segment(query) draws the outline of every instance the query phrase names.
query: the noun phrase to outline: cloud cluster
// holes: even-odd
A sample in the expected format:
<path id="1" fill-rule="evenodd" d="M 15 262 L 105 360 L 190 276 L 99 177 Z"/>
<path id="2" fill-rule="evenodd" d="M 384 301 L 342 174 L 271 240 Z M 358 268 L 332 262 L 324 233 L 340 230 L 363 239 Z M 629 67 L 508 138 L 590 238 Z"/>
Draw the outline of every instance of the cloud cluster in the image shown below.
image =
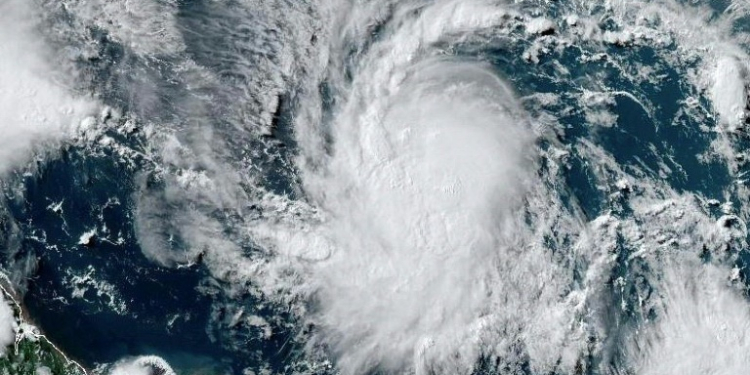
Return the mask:
<path id="1" fill-rule="evenodd" d="M 659 288 L 662 297 L 660 301 L 659 316 L 655 321 L 644 324 L 643 331 L 630 345 L 630 360 L 636 373 L 645 375 L 674 374 L 696 375 L 701 374 L 727 375 L 741 373 L 750 366 L 750 305 L 740 289 L 731 287 L 729 280 L 730 270 L 712 265 L 696 265 L 694 260 L 674 262 L 664 271 L 665 275 Z"/>
<path id="2" fill-rule="evenodd" d="M 156 374 L 165 375 L 175 375 L 174 371 L 168 363 L 163 359 L 157 356 L 142 356 L 134 358 L 121 360 L 112 367 L 109 372 L 109 375 L 152 375 Z"/>
<path id="3" fill-rule="evenodd" d="M 745 326 L 747 301 L 723 282 L 725 264 L 704 266 L 681 257 L 666 263 L 674 247 L 692 256 L 704 244 L 716 252 L 735 239 L 735 234 L 692 203 L 698 196 L 678 193 L 652 176 L 672 173 L 663 162 L 652 170 L 643 163 L 620 168 L 612 152 L 592 137 L 564 138 L 567 128 L 556 122 L 582 112 L 581 122 L 606 124 L 599 132 L 622 126 L 616 113 L 620 95 L 639 103 L 649 116 L 657 106 L 642 92 L 613 91 L 595 75 L 577 77 L 592 90 L 540 93 L 549 98 L 578 98 L 578 105 L 545 114 L 557 127 L 555 136 L 544 134 L 522 109 L 511 87 L 490 65 L 452 55 L 452 48 L 508 38 L 533 38 L 534 58 L 527 62 L 539 65 L 544 54 L 574 46 L 583 66 L 597 59 L 616 62 L 624 80 L 637 86 L 659 83 L 650 66 L 627 65 L 632 55 L 603 54 L 614 44 L 664 47 L 657 61 L 685 69 L 685 97 L 708 95 L 720 120 L 739 126 L 744 118 L 745 70 L 736 52 L 704 51 L 696 46 L 711 45 L 725 37 L 727 23 L 720 20 L 706 28 L 709 11 L 671 1 L 613 3 L 601 8 L 598 3 L 578 2 L 563 25 L 547 22 L 539 29 L 537 11 L 491 1 L 448 1 L 331 6 L 334 29 L 293 39 L 302 45 L 308 41 L 322 52 L 299 64 L 313 76 L 311 88 L 297 92 L 300 107 L 293 127 L 300 154 L 296 161 L 304 200 L 269 192 L 249 176 L 266 149 L 246 149 L 246 135 L 271 123 L 283 77 L 293 77 L 291 55 L 270 48 L 250 58 L 231 52 L 223 69 L 251 77 L 274 77 L 264 81 L 186 80 L 200 87 L 216 85 L 216 92 L 238 94 L 237 115 L 227 127 L 210 121 L 208 102 L 190 101 L 182 107 L 188 122 L 160 143 L 161 160 L 175 172 L 163 178 L 164 189 L 151 189 L 146 181 L 136 197 L 138 238 L 147 257 L 168 267 L 202 260 L 212 273 L 232 287 L 258 286 L 265 298 L 291 303 L 301 319 L 316 326 L 310 349 L 324 348 L 344 373 L 470 373 L 481 356 L 508 366 L 530 366 L 536 373 L 573 373 L 587 354 L 608 360 L 623 354 L 639 373 L 679 374 L 681 360 L 707 372 L 728 373 L 745 365 L 746 338 L 723 327 Z M 129 33 L 119 25 L 112 30 L 119 40 L 145 55 L 169 50 L 158 39 L 146 45 L 148 34 Z M 578 207 L 567 177 L 601 195 L 601 206 Z M 571 79 L 571 70 L 561 65 L 538 68 L 558 85 Z M 624 327 L 616 326 L 630 314 L 643 316 L 655 305 L 658 318 Z M 235 18 L 216 12 L 217 34 L 230 30 Z M 734 354 L 712 360 L 707 342 Z M 586 166 L 581 176 L 566 175 L 576 157 Z M 285 56 L 277 72 L 264 57 L 278 53 Z M 600 28 L 601 12 L 618 26 L 616 31 Z M 195 77 L 211 76 L 205 68 L 184 64 Z M 151 13 L 142 24 L 160 27 L 162 19 Z M 628 269 L 620 279 L 612 271 L 621 266 Z M 635 295 L 614 296 L 628 287 Z M 240 50 L 253 45 L 244 38 Z M 115 15 L 124 8 L 108 7 Z"/>
<path id="4" fill-rule="evenodd" d="M 14 343 L 16 338 L 17 324 L 15 319 L 13 310 L 5 300 L 1 293 L 0 296 L 0 353 L 4 353 L 10 345 Z"/>
<path id="5" fill-rule="evenodd" d="M 0 3 L 0 135 L 0 174 L 26 160 L 31 149 L 42 142 L 61 139 L 73 132 L 83 119 L 90 114 L 94 107 L 91 101 L 74 97 L 63 84 L 56 80 L 55 67 L 50 63 L 54 56 L 48 46 L 37 32 L 38 21 L 32 1 L 10 0 Z"/>

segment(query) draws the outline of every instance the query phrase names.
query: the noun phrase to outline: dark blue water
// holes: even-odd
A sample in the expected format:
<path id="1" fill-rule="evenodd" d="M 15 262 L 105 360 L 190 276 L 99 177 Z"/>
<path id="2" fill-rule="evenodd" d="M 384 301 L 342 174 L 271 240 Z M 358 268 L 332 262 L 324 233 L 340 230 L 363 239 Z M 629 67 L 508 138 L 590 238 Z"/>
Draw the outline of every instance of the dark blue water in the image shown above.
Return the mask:
<path id="1" fill-rule="evenodd" d="M 180 271 L 161 269 L 144 258 L 133 233 L 131 196 L 133 192 L 132 171 L 114 162 L 112 156 L 95 157 L 79 150 L 71 149 L 63 152 L 61 158 L 44 164 L 36 176 L 25 179 L 24 205 L 13 205 L 16 221 L 23 223 L 25 232 L 43 233 L 44 241 L 24 239 L 22 251 L 16 255 L 36 258 L 37 264 L 29 282 L 24 301 L 32 317 L 54 342 L 58 343 L 74 358 L 86 365 L 117 360 L 125 355 L 148 354 L 148 347 L 165 348 L 219 358 L 224 355 L 220 347 L 211 344 L 201 326 L 208 320 L 211 300 L 194 291 L 204 274 L 198 269 Z M 61 282 L 72 274 L 85 274 L 89 266 L 95 270 L 95 278 L 114 284 L 128 307 L 126 315 L 118 315 L 108 307 L 109 297 L 98 297 L 92 289 L 81 299 L 72 298 L 70 289 Z M 96 238 L 93 247 L 77 245 L 79 235 L 103 223 L 114 233 L 121 232 L 125 243 L 116 246 L 104 240 L 103 236 Z M 59 214 L 47 209 L 50 202 L 61 202 L 63 211 Z M 170 333 L 166 331 L 167 322 L 174 314 L 190 320 L 177 318 Z M 120 205 L 105 205 L 114 199 L 119 200 Z"/>
<path id="2" fill-rule="evenodd" d="M 271 308 L 262 306 L 249 295 L 224 296 L 223 287 L 198 265 L 183 269 L 168 269 L 157 266 L 143 256 L 134 232 L 133 211 L 134 178 L 138 169 L 116 162 L 110 155 L 94 156 L 86 150 L 69 148 L 57 159 L 42 164 L 37 175 L 25 178 L 22 201 L 10 203 L 12 214 L 23 229 L 20 238 L 32 234 L 38 239 L 23 238 L 20 251 L 12 255 L 16 260 L 26 258 L 35 262 L 28 281 L 24 302 L 34 322 L 71 357 L 92 368 L 96 363 L 113 362 L 127 356 L 154 354 L 162 356 L 179 371 L 209 369 L 210 373 L 241 373 L 242 369 L 266 367 L 281 370 L 294 355 L 296 348 L 288 342 L 295 333 L 285 326 L 289 317 Z M 71 288 L 63 282 L 71 276 L 85 274 L 91 267 L 95 272 L 94 278 L 117 286 L 118 300 L 126 301 L 127 312 L 119 315 L 109 307 L 110 297 L 97 295 L 95 289 L 88 290 L 82 298 L 73 298 Z M 257 328 L 241 325 L 228 327 L 230 319 L 241 307 L 260 316 L 267 316 L 274 333 L 269 339 L 260 340 Z M 79 235 L 103 224 L 113 233 L 121 233 L 122 244 L 112 244 L 101 234 L 91 247 L 78 244 Z M 60 214 L 48 209 L 50 202 L 63 202 Z M 116 199 L 120 204 L 106 204 Z"/>

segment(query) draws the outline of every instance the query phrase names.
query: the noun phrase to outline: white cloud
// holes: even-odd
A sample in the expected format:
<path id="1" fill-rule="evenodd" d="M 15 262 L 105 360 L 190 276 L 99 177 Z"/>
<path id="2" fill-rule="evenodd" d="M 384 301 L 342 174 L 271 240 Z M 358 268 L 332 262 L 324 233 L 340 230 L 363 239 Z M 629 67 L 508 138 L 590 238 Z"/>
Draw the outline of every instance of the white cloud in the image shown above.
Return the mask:
<path id="1" fill-rule="evenodd" d="M 746 110 L 748 98 L 746 87 L 747 69 L 738 59 L 732 56 L 724 56 L 719 58 L 714 71 L 713 82 L 710 92 L 715 110 L 722 121 L 732 130 L 742 126 L 746 117 Z"/>
<path id="2" fill-rule="evenodd" d="M 507 11 L 475 3 L 445 2 L 425 11 L 419 18 L 402 13 L 394 24 L 403 24 L 363 57 L 356 77 L 331 127 L 334 150 L 322 168 L 303 169 L 304 189 L 325 217 L 322 225 L 307 232 L 294 227 L 278 237 L 275 246 L 284 256 L 303 259 L 307 288 L 314 290 L 317 309 L 309 316 L 320 329 L 315 339 L 332 349 L 343 374 L 360 374 L 379 367 L 387 372 L 414 371 L 418 373 L 469 373 L 481 354 L 492 355 L 506 363 L 530 361 L 533 369 L 540 371 L 572 367 L 581 346 L 580 336 L 569 327 L 576 316 L 575 305 L 568 302 L 565 290 L 570 271 L 557 265 L 521 216 L 524 199 L 555 199 L 539 189 L 533 157 L 535 135 L 508 85 L 487 65 L 419 55 L 421 47 L 466 28 L 485 27 L 501 22 Z M 301 123 L 297 131 L 307 157 L 317 159 L 321 151 L 305 138 L 316 131 Z M 547 204 L 540 216 L 553 215 L 555 204 Z M 263 237 L 273 231 L 263 227 Z"/>
<path id="3" fill-rule="evenodd" d="M 125 362 L 117 365 L 110 373 L 110 375 L 152 375 L 152 369 L 148 366 L 135 362 Z"/>
<path id="4" fill-rule="evenodd" d="M 75 0 L 69 1 L 65 4 L 74 11 L 77 16 L 108 31 L 113 39 L 121 43 L 135 52 L 146 56 L 155 54 L 176 53 L 182 51 L 184 45 L 175 18 L 177 10 L 177 2 L 173 0 L 129 0 L 87 1 Z"/>
<path id="5" fill-rule="evenodd" d="M 603 289 L 623 240 L 636 251 L 632 256 L 658 268 L 654 259 L 670 245 L 692 248 L 702 243 L 725 244 L 732 235 L 691 204 L 696 198 L 688 193 L 681 196 L 634 165 L 625 174 L 601 146 L 587 140 L 568 148 L 551 139 L 560 148 L 543 173 L 534 160 L 534 135 L 507 85 L 488 66 L 435 57 L 446 50 L 431 50 L 432 44 L 450 45 L 489 33 L 503 37 L 529 16 L 480 1 L 449 1 L 393 7 L 387 27 L 353 59 L 346 43 L 372 41 L 371 26 L 385 21 L 381 4 L 353 9 L 331 49 L 320 54 L 320 61 L 349 62 L 346 78 L 341 64 L 318 74 L 326 75 L 337 104 L 330 123 L 321 124 L 320 96 L 305 97 L 295 129 L 302 155 L 298 161 L 306 200 L 294 201 L 269 194 L 259 203 L 235 190 L 244 172 L 218 162 L 222 147 L 212 147 L 212 129 L 197 131 L 190 142 L 166 142 L 162 157 L 182 171 L 168 181 L 164 193 L 142 192 L 138 199 L 138 236 L 146 256 L 167 266 L 191 261 L 200 251 L 213 275 L 242 287 L 258 284 L 268 298 L 302 301 L 291 308 L 317 327 L 311 348 L 328 348 L 344 374 L 362 373 L 377 367 L 387 373 L 469 373 L 481 353 L 506 364 L 529 363 L 534 372 L 572 372 L 593 335 L 595 356 L 611 348 L 604 347 L 630 333 L 610 332 L 605 318 L 597 316 L 610 300 Z M 615 3 L 606 11 L 634 44 L 670 46 L 661 58 L 669 63 L 711 56 L 698 46 L 711 45 L 724 36 L 724 25 L 706 28 L 705 11 L 668 1 Z M 613 200 L 625 199 L 621 179 L 649 205 L 644 209 L 633 197 L 634 220 L 625 220 L 610 211 L 587 225 L 580 208 L 563 205 L 556 194 L 567 194 L 563 158 L 575 150 L 589 163 L 597 186 Z M 716 315 L 738 324 L 745 316 L 712 310 L 678 313 L 710 297 L 687 295 L 679 285 L 689 271 L 657 287 L 666 294 L 664 313 L 652 327 L 671 334 L 692 327 L 701 338 L 719 332 L 705 317 Z M 247 199 L 262 206 L 262 216 L 253 222 L 248 239 L 229 238 L 224 223 L 215 218 L 216 212 L 247 205 Z M 598 27 L 601 4 L 580 1 L 579 8 L 594 7 L 595 16 L 574 22 L 594 29 L 574 35 L 557 34 L 572 45 L 607 42 Z M 637 339 L 674 363 L 681 354 L 678 343 L 656 334 Z M 704 93 L 712 87 L 703 73 L 714 73 L 709 64 L 688 71 L 687 84 Z M 632 360 L 644 371 L 669 371 L 654 364 L 649 353 L 632 349 Z M 716 289 L 718 307 L 740 307 L 743 302 L 734 298 L 731 290 Z M 262 260 L 240 251 L 240 245 L 263 245 Z M 208 174 L 190 169 L 200 159 L 209 160 Z M 183 252 L 170 248 L 174 236 L 188 244 Z M 601 114 L 593 120 L 612 125 L 614 117 Z M 736 109 L 738 95 L 730 95 L 727 112 Z M 598 110 L 612 104 L 611 99 L 591 103 Z M 580 288 L 573 274 L 579 271 L 587 277 Z M 694 339 L 690 350 L 707 349 Z M 708 369 L 723 370 L 704 358 Z M 734 337 L 735 346 L 744 346 L 742 339 Z M 324 34 L 316 34 L 323 50 Z M 656 295 L 647 303 L 661 303 Z M 680 50 L 673 52 L 674 37 Z"/>
<path id="6" fill-rule="evenodd" d="M 166 375 L 176 375 L 176 374 L 169 364 L 163 359 L 157 356 L 142 356 L 134 358 L 122 360 L 114 365 L 110 370 L 109 375 L 151 375 L 155 373 L 155 369 L 159 374 Z"/>
<path id="7" fill-rule="evenodd" d="M 0 353 L 5 353 L 8 347 L 15 342 L 17 326 L 17 323 L 14 316 L 13 310 L 5 300 L 4 296 L 0 292 Z"/>
<path id="8" fill-rule="evenodd" d="M 655 322 L 645 324 L 642 331 L 630 348 L 634 368 L 639 375 L 731 375 L 745 373 L 750 366 L 750 303 L 741 291 L 729 285 L 730 269 L 707 264 L 701 265 L 683 261 L 670 264 L 664 271 L 665 275 L 660 286 L 662 297 L 660 309 Z"/>
<path id="9" fill-rule="evenodd" d="M 517 324 L 494 320 L 490 311 L 498 307 L 499 300 L 517 293 L 521 283 L 535 289 L 535 280 L 528 280 L 531 270 L 520 253 L 512 266 L 504 263 L 523 245 L 515 236 L 520 226 L 514 217 L 528 178 L 530 135 L 526 124 L 512 113 L 513 98 L 504 83 L 480 66 L 437 60 L 421 65 L 416 75 L 403 80 L 392 97 L 367 99 L 381 101 L 342 117 L 336 127 L 336 152 L 322 179 L 307 173 L 311 193 L 319 197 L 318 203 L 331 217 L 323 229 L 329 244 L 313 250 L 307 242 L 305 252 L 323 251 L 329 258 L 314 265 L 312 282 L 320 288 L 320 325 L 327 330 L 324 340 L 329 340 L 340 353 L 340 365 L 348 374 L 363 371 L 373 364 L 398 369 L 412 361 L 436 363 L 461 350 L 467 364 L 476 360 L 476 347 L 461 348 L 483 324 Z M 529 302 L 520 292 L 511 310 L 523 311 Z"/>
<path id="10" fill-rule="evenodd" d="M 54 58 L 49 48 L 35 30 L 37 20 L 31 2 L 19 0 L 11 0 L 0 3 L 0 174 L 16 164 L 24 161 L 32 147 L 40 142 L 60 139 L 73 130 L 78 123 L 92 111 L 93 107 L 89 101 L 74 98 L 63 85 L 56 81 L 52 72 L 55 68 L 51 63 Z"/>

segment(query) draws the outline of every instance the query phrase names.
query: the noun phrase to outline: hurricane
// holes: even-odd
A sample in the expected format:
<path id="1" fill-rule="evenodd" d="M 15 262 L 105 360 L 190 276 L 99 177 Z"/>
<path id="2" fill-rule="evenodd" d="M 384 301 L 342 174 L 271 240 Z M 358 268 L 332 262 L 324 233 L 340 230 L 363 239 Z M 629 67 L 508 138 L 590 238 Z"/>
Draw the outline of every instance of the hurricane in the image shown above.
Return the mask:
<path id="1" fill-rule="evenodd" d="M 530 0 L 110 0 L 0 0 L 0 278 L 3 344 L 0 367 L 36 374 L 240 374 L 415 374 L 572 374 L 631 375 L 740 374 L 750 366 L 750 296 L 748 292 L 748 95 L 750 64 L 750 4 L 744 1 Z"/>

